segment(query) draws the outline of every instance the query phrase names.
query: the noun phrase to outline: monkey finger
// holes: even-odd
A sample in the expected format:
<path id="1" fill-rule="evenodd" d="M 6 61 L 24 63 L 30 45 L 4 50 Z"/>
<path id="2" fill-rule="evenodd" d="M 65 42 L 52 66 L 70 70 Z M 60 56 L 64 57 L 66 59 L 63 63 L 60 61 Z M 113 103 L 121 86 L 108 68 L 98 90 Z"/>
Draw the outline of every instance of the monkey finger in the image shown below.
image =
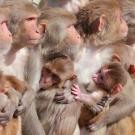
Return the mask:
<path id="1" fill-rule="evenodd" d="M 80 89 L 78 85 L 77 84 L 73 84 L 73 87 L 77 89 Z"/>
<path id="2" fill-rule="evenodd" d="M 64 100 L 57 101 L 57 103 L 62 104 L 69 104 L 68 100 L 64 99 Z"/>
<path id="3" fill-rule="evenodd" d="M 71 94 L 75 96 L 78 96 L 79 95 L 78 92 L 74 91 L 71 91 Z"/>
<path id="4" fill-rule="evenodd" d="M 3 120 L 5 121 L 1 121 L 0 124 L 0 125 L 5 126 L 8 124 L 9 120 Z"/>
<path id="5" fill-rule="evenodd" d="M 59 96 L 55 96 L 53 100 L 57 102 L 58 101 L 64 100 L 65 98 L 65 96 L 63 95 Z"/>
<path id="6" fill-rule="evenodd" d="M 3 120 L 9 120 L 9 114 L 7 113 L 1 113 L 0 116 L 0 121 Z"/>
<path id="7" fill-rule="evenodd" d="M 73 87 L 71 87 L 71 91 L 77 92 L 81 92 L 79 90 Z"/>
<path id="8" fill-rule="evenodd" d="M 80 99 L 80 97 L 79 96 L 75 96 L 74 99 L 79 101 Z"/>
<path id="9" fill-rule="evenodd" d="M 14 117 L 16 117 L 24 113 L 26 109 L 24 106 L 19 106 L 15 112 L 14 115 Z"/>
<path id="10" fill-rule="evenodd" d="M 58 93 L 57 94 L 56 92 L 55 97 L 59 96 L 63 96 L 64 94 L 64 92 L 60 92 Z"/>

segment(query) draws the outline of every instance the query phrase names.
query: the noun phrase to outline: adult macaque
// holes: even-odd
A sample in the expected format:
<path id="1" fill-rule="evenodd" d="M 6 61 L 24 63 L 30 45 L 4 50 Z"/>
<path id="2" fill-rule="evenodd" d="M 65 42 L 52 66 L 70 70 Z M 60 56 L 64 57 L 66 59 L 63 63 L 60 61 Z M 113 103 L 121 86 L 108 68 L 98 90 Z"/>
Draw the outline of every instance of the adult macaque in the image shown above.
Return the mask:
<path id="1" fill-rule="evenodd" d="M 72 13 L 74 13 L 78 12 L 80 8 L 81 8 L 87 4 L 88 4 L 89 0 L 54 0 L 56 1 L 50 0 L 41 0 L 39 4 L 39 8 L 42 9 L 44 9 L 46 6 L 51 7 L 58 7 L 63 8 Z"/>
<path id="2" fill-rule="evenodd" d="M 56 92 L 61 91 L 67 91 L 68 94 L 70 94 L 70 88 L 72 84 L 72 80 L 74 77 L 74 66 L 72 61 L 69 57 L 62 55 L 59 57 L 55 57 L 57 58 L 50 59 L 43 65 L 41 77 L 40 82 L 40 90 L 38 91 L 37 98 L 37 110 L 39 118 L 42 124 L 47 135 L 73 135 L 73 134 L 75 131 L 77 125 L 80 112 L 80 108 L 81 106 L 79 103 L 75 102 L 74 102 L 70 104 L 60 105 L 62 104 L 56 104 L 53 100 L 56 93 Z M 44 102 L 44 104 L 41 103 Z"/>
<path id="3" fill-rule="evenodd" d="M 24 72 L 25 74 L 29 73 L 29 70 L 24 70 L 27 69 L 27 68 L 26 64 L 29 53 L 28 49 L 22 47 L 27 47 L 31 48 L 30 50 L 38 44 L 42 36 L 43 36 L 44 26 L 40 25 L 42 27 L 38 27 L 37 24 L 38 17 L 40 14 L 39 10 L 29 2 L 25 0 L 19 1 L 14 1 L 6 0 L 5 2 L 4 0 L 1 6 L 4 8 L 6 7 L 7 8 L 10 10 L 9 22 L 8 24 L 10 29 L 13 34 L 13 44 L 9 51 L 8 52 L 4 57 L 4 61 L 1 65 L 2 67 L 2 71 L 6 73 L 7 74 L 12 74 L 18 77 L 19 79 L 24 80 L 25 78 Z M 17 110 L 17 113 L 22 107 L 27 109 L 27 108 L 32 101 L 34 97 L 34 91 L 31 89 L 30 89 L 25 92 L 23 97 L 22 98 L 21 103 Z M 36 117 L 38 119 L 35 113 L 35 120 L 33 117 L 33 122 L 34 120 L 37 124 L 35 129 L 35 127 L 33 127 L 32 132 L 39 135 L 45 135 L 44 131 L 40 128 L 40 121 L 39 123 L 35 121 Z M 7 122 L 6 118 L 9 112 L 5 112 L 5 116 L 3 116 L 5 119 L 1 119 L 1 121 L 5 121 Z M 24 119 L 23 119 L 24 121 L 26 120 Z M 28 120 L 27 118 L 26 122 Z M 38 127 L 39 125 L 39 129 Z"/>
<path id="4" fill-rule="evenodd" d="M 81 43 L 81 39 L 79 34 L 77 32 L 74 27 L 74 22 L 75 24 L 76 20 L 75 16 L 71 14 L 64 10 L 58 8 L 54 8 L 54 9 L 49 8 L 49 9 L 44 10 L 39 19 L 39 23 L 44 25 L 46 29 L 44 38 L 43 42 L 41 46 L 41 53 L 45 62 L 47 59 L 47 55 L 50 54 L 54 54 L 50 56 L 53 56 L 60 52 L 63 54 L 69 56 L 72 60 L 76 60 L 76 56 L 78 59 L 78 53 L 82 47 Z M 36 124 L 35 126 L 35 120 L 37 124 L 38 122 L 38 127 L 40 124 L 37 116 L 36 119 L 34 115 L 36 115 L 35 105 L 32 105 L 31 108 L 31 112 L 30 109 L 29 109 L 27 114 L 25 120 L 23 127 L 23 134 L 30 135 L 36 134 L 37 131 L 34 131 L 33 133 L 32 128 L 30 127 L 35 127 L 33 130 L 36 130 L 36 128 L 39 132 L 40 127 L 38 129 Z M 35 70 L 32 68 L 35 67 L 35 59 L 38 59 L 40 63 L 40 52 L 36 52 L 38 53 L 31 53 L 31 55 L 29 57 L 29 62 L 28 66 L 29 68 L 29 72 L 27 72 L 32 74 L 29 76 L 28 77 L 28 82 L 32 83 L 34 82 L 33 77 L 33 76 L 35 73 L 35 72 L 40 74 L 40 68 L 35 68 Z M 36 66 L 39 66 L 41 64 L 36 64 Z M 40 108 L 41 105 L 36 106 Z M 34 125 L 32 125 L 28 123 L 32 123 Z"/>
<path id="5" fill-rule="evenodd" d="M 56 52 L 60 52 L 67 55 L 71 57 L 72 60 L 76 60 L 79 56 L 79 53 L 82 47 L 82 40 L 79 34 L 74 27 L 74 25 L 76 22 L 76 17 L 72 14 L 62 9 L 58 8 L 51 8 L 47 9 L 42 11 L 44 11 L 41 15 L 39 19 L 41 20 L 40 23 L 46 24 L 46 33 L 44 37 L 44 40 L 41 46 L 41 49 L 42 53 L 44 56 L 50 53 Z"/>
<path id="6" fill-rule="evenodd" d="M 8 92 L 9 98 L 11 95 L 11 97 L 7 105 L 4 105 L 5 101 L 5 99 L 3 98 L 0 99 L 1 100 L 0 109 L 1 107 L 4 111 L 1 110 L 0 117 L 0 123 L 1 127 L 5 125 L 6 123 L 10 124 L 3 130 L 1 128 L 1 135 L 7 135 L 8 133 L 11 134 L 20 135 L 21 133 L 21 127 L 19 118 L 12 120 L 15 122 L 8 122 L 11 120 L 14 113 L 18 105 L 19 99 L 18 94 L 13 88 Z M 12 42 L 12 36 L 7 26 L 9 15 L 9 10 L 8 8 L 4 8 L 0 7 L 0 56 L 1 60 L 0 64 L 0 68 L 3 69 L 4 56 L 9 50 L 11 46 Z M 10 131 L 14 128 L 16 129 L 12 132 L 7 132 Z M 13 127 L 16 123 L 17 125 Z M 3 85 L 3 84 L 4 83 L 0 84 Z M 2 87 L 1 91 L 3 89 Z M 9 125 L 9 129 L 8 127 Z"/>

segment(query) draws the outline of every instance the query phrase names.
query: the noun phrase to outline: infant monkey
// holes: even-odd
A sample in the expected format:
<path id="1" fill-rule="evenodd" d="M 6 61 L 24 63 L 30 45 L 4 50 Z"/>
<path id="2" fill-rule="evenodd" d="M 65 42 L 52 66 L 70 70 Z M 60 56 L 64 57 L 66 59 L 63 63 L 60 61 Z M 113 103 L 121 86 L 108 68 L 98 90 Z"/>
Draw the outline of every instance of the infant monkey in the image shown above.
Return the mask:
<path id="1" fill-rule="evenodd" d="M 86 89 L 87 93 L 81 91 L 78 85 L 74 84 L 72 88 L 71 87 L 72 95 L 73 93 L 75 99 L 88 105 L 93 105 L 97 103 L 105 96 L 111 96 L 116 94 L 121 91 L 123 87 L 126 83 L 127 79 L 127 77 L 123 68 L 120 63 L 112 62 L 108 64 L 107 64 L 101 68 L 98 72 L 93 75 L 90 83 L 89 84 Z"/>
<path id="2" fill-rule="evenodd" d="M 105 107 L 110 105 L 110 102 L 115 96 L 115 94 L 119 93 L 123 88 L 125 85 L 127 81 L 127 75 L 124 69 L 121 65 L 120 63 L 112 62 L 108 64 L 107 64 L 104 66 L 96 73 L 92 76 L 91 83 L 87 86 L 86 91 L 83 92 L 79 87 L 78 85 L 74 84 L 72 88 L 71 87 L 71 92 L 74 97 L 76 100 L 81 102 L 84 103 L 84 107 L 82 107 L 86 109 L 82 109 L 82 112 L 80 116 L 79 123 L 80 127 L 85 127 L 89 122 L 92 118 L 94 116 L 88 115 L 90 110 L 95 117 L 95 114 L 99 114 L 103 109 Z M 88 125 L 88 129 L 93 130 L 91 125 Z M 84 116 L 86 117 L 87 115 L 87 118 L 84 118 Z M 109 100 L 110 98 L 111 100 Z"/>
<path id="3" fill-rule="evenodd" d="M 52 88 L 62 88 L 63 90 L 64 84 L 67 80 L 73 80 L 75 76 L 74 73 L 74 67 L 73 63 L 69 58 L 68 56 L 61 54 L 58 55 L 58 57 L 55 53 L 53 57 L 49 57 L 49 55 L 47 61 L 43 66 L 41 74 L 41 78 L 39 82 L 40 90 L 44 90 Z M 50 56 L 52 56 L 51 54 Z"/>

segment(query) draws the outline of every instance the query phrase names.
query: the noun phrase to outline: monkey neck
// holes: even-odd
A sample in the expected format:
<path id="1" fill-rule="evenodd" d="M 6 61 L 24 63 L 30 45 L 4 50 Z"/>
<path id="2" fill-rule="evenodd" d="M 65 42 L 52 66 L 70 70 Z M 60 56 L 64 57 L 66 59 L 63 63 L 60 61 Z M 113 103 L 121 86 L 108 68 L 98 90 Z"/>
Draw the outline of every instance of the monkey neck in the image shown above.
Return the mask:
<path id="1" fill-rule="evenodd" d="M 15 48 L 13 44 L 11 48 L 5 56 L 4 55 L 5 59 L 5 64 L 8 65 L 12 64 L 12 63 L 15 59 L 16 58 L 16 54 L 20 49 L 19 48 Z"/>

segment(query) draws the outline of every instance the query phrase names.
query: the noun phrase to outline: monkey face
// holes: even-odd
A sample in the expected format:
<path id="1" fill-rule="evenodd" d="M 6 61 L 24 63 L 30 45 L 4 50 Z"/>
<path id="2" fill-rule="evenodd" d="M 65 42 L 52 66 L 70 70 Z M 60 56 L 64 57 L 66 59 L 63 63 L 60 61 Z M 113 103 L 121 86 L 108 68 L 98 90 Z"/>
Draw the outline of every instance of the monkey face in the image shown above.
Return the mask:
<path id="1" fill-rule="evenodd" d="M 81 41 L 81 36 L 80 35 L 75 28 L 74 25 L 71 25 L 66 28 L 67 37 L 75 44 L 81 44 L 82 40 Z"/>
<path id="2" fill-rule="evenodd" d="M 5 17 L 3 11 L 0 15 L 0 53 L 4 54 L 7 53 L 11 46 L 12 42 L 12 35 L 9 30 L 7 26 L 8 19 L 7 21 L 6 15 Z"/>
<path id="3" fill-rule="evenodd" d="M 106 85 L 107 75 L 109 71 L 108 69 L 104 68 L 103 68 L 100 70 L 92 76 L 92 78 L 96 85 L 102 88 L 105 88 Z"/>
<path id="4" fill-rule="evenodd" d="M 40 89 L 46 89 L 51 87 L 60 83 L 60 78 L 56 75 L 53 73 L 48 69 L 44 67 L 43 67 L 40 80 L 39 85 L 40 85 Z"/>

